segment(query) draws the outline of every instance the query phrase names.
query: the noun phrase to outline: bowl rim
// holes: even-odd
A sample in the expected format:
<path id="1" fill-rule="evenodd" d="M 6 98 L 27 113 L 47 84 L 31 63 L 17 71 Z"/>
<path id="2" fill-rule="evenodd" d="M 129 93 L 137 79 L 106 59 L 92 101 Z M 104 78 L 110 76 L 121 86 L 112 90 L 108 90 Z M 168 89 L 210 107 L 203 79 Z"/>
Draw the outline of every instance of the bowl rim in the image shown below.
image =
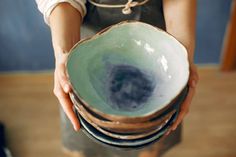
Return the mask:
<path id="1" fill-rule="evenodd" d="M 159 131 L 166 125 L 173 115 L 175 114 L 176 110 L 172 112 L 174 114 L 169 115 L 168 115 L 167 119 L 162 120 L 160 125 L 156 126 L 150 130 L 137 133 L 134 133 L 126 136 L 124 131 L 121 135 L 121 133 L 119 134 L 118 132 L 114 132 L 107 130 L 102 127 L 98 125 L 97 124 L 96 122 L 92 121 L 89 117 L 84 115 L 85 114 L 82 109 L 78 108 L 80 107 L 75 107 L 80 116 L 82 116 L 84 120 L 88 122 L 89 124 L 102 133 L 113 138 L 129 140 L 133 140 L 141 138 L 144 138 L 153 134 L 155 134 Z M 127 131 L 126 132 L 130 133 L 132 132 Z"/>
<path id="2" fill-rule="evenodd" d="M 84 105 L 81 101 L 77 96 L 77 95 L 72 92 L 69 93 L 71 99 L 74 105 L 74 106 L 79 105 L 87 112 L 92 116 L 97 118 L 98 120 L 103 121 L 109 121 L 123 123 L 131 123 L 137 124 L 137 122 L 142 122 L 140 123 L 146 122 L 155 121 L 155 120 L 165 116 L 182 104 L 186 98 L 189 90 L 189 88 L 187 85 L 181 92 L 173 101 L 172 103 L 168 104 L 168 106 L 167 106 L 161 110 L 160 110 L 154 114 L 147 117 L 137 117 L 129 118 L 131 117 L 119 119 L 114 119 L 114 117 L 106 117 L 103 115 L 97 114 L 97 113 L 92 111 L 91 109 Z"/>
<path id="3" fill-rule="evenodd" d="M 150 24 L 134 20 L 126 20 L 109 26 L 103 29 L 94 35 L 83 39 L 78 42 L 73 46 L 69 52 L 69 54 L 65 65 L 66 67 L 66 74 L 71 85 L 72 90 L 74 94 L 78 97 L 83 104 L 97 114 L 107 118 L 114 121 L 135 121 L 138 119 L 150 119 L 148 118 L 153 117 L 162 111 L 167 107 L 171 105 L 174 101 L 184 89 L 188 83 L 190 71 L 189 68 L 188 52 L 184 45 L 174 37 L 174 36 L 158 27 L 154 26 Z M 105 113 L 90 105 L 85 101 L 75 89 L 71 80 L 71 78 L 68 72 L 68 62 L 70 59 L 72 55 L 72 51 L 78 46 L 83 43 L 89 42 L 90 41 L 99 37 L 100 35 L 105 34 L 111 31 L 115 28 L 125 25 L 129 25 L 130 24 L 135 24 L 144 25 L 156 31 L 160 31 L 167 35 L 175 41 L 182 47 L 183 51 L 185 54 L 186 62 L 187 60 L 186 64 L 188 71 L 186 71 L 188 75 L 186 81 L 185 79 L 185 84 L 183 84 L 182 88 L 180 88 L 177 95 L 176 95 L 165 104 L 161 109 L 141 115 L 142 116 L 130 116 L 124 115 L 126 116 Z"/>
<path id="4" fill-rule="evenodd" d="M 81 116 L 92 125 L 94 124 L 95 125 L 104 128 L 109 128 L 110 130 L 128 132 L 128 131 L 133 132 L 133 131 L 137 132 L 137 130 L 141 130 L 143 131 L 153 129 L 159 125 L 161 125 L 170 117 L 176 112 L 176 109 L 174 109 L 168 113 L 152 121 L 142 122 L 136 121 L 136 123 L 124 123 L 120 122 L 108 121 L 101 120 L 95 117 L 84 108 L 79 102 L 74 99 L 72 95 L 71 94 L 71 99 L 74 104 L 75 109 L 76 109 Z"/>
<path id="5" fill-rule="evenodd" d="M 78 116 L 82 124 L 83 128 L 82 130 L 85 131 L 86 135 L 88 136 L 92 136 L 94 140 L 103 142 L 104 143 L 108 145 L 121 146 L 131 146 L 140 145 L 158 140 L 159 138 L 160 137 L 161 137 L 169 130 L 171 126 L 177 119 L 179 112 L 178 110 L 171 118 L 165 126 L 161 128 L 159 132 L 153 134 L 143 138 L 130 140 L 128 139 L 118 139 L 111 137 L 108 136 L 98 131 L 95 132 L 90 129 L 88 129 L 88 126 L 94 130 L 97 130 L 92 125 L 87 122 L 86 121 L 83 117 Z M 103 135 L 99 135 L 98 137 L 98 132 Z M 86 123 L 88 124 L 85 124 Z M 101 137 L 102 136 L 104 137 Z"/>

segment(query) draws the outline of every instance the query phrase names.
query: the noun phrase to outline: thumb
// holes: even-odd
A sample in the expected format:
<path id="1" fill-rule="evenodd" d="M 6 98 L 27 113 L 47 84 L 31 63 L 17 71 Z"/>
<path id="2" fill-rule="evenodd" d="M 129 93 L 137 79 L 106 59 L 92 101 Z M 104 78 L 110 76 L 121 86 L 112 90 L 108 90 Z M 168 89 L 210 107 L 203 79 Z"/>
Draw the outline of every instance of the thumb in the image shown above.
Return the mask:
<path id="1" fill-rule="evenodd" d="M 199 78 L 197 70 L 197 67 L 193 64 L 192 63 L 190 69 L 190 73 L 189 82 L 188 83 L 190 87 L 195 88 L 197 85 Z"/>

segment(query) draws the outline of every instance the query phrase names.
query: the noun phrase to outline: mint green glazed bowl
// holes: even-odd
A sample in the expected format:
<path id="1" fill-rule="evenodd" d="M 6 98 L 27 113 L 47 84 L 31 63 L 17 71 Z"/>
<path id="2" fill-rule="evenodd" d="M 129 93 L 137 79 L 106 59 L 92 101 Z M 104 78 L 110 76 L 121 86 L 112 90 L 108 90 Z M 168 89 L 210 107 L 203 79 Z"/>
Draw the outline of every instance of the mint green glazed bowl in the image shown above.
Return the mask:
<path id="1" fill-rule="evenodd" d="M 119 121 L 124 122 L 128 121 L 147 120 L 152 117 L 154 117 L 174 102 L 182 90 L 186 87 L 189 77 L 189 69 L 188 56 L 185 47 L 172 36 L 162 30 L 145 23 L 134 21 L 126 21 L 117 24 L 105 29 L 92 37 L 78 42 L 72 49 L 68 58 L 67 65 L 67 73 L 73 89 L 73 92 L 88 109 L 102 117 L 114 121 Z"/>

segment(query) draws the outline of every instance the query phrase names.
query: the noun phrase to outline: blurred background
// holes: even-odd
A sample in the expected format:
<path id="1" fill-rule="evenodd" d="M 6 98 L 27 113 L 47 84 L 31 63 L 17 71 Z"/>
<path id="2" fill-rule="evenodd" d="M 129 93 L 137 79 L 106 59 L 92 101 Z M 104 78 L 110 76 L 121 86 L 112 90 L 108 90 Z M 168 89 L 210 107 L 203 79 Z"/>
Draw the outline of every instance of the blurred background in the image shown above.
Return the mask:
<path id="1" fill-rule="evenodd" d="M 0 120 L 5 124 L 7 143 L 13 154 L 18 157 L 57 156 L 66 156 L 61 151 L 58 103 L 52 93 L 53 85 L 53 77 L 54 59 L 50 36 L 50 32 L 37 8 L 36 4 L 34 0 L 1 0 L 0 3 L 0 103 Z M 189 115 L 186 117 L 183 134 L 183 142 L 164 155 L 165 157 L 169 157 L 173 156 L 178 157 L 192 156 L 211 157 L 236 157 L 236 74 L 235 70 L 236 66 L 236 4 L 235 0 L 198 0 L 196 51 L 195 54 L 195 61 L 199 67 L 200 81 Z"/>

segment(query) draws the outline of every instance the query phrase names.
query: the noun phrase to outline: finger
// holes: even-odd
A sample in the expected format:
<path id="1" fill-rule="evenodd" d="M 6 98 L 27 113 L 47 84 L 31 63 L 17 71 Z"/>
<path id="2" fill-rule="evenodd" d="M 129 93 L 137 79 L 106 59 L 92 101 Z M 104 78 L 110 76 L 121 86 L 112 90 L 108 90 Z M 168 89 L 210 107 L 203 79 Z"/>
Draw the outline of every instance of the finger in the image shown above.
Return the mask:
<path id="1" fill-rule="evenodd" d="M 188 94 L 186 98 L 181 106 L 179 115 L 178 115 L 177 119 L 172 126 L 172 130 L 175 130 L 177 127 L 181 122 L 186 114 L 188 113 L 190 104 L 191 104 L 192 99 L 195 93 L 195 88 L 190 87 L 189 90 Z"/>
<path id="2" fill-rule="evenodd" d="M 64 111 L 73 125 L 74 128 L 77 132 L 80 128 L 80 125 L 78 120 L 73 110 L 73 106 L 70 100 L 69 101 L 69 97 L 70 96 L 66 95 L 63 97 L 59 98 L 59 100 L 61 104 Z"/>
<path id="3" fill-rule="evenodd" d="M 196 88 L 196 86 L 198 82 L 198 75 L 194 74 L 193 73 L 189 79 L 188 84 L 190 87 Z"/>
<path id="4" fill-rule="evenodd" d="M 70 99 L 68 94 L 64 93 L 58 82 L 57 78 L 55 76 L 54 86 L 55 84 L 54 88 L 55 88 L 54 92 L 58 99 L 63 109 L 63 110 L 71 122 L 75 130 L 78 131 L 80 127 L 79 121 L 78 120 L 73 110 L 73 105 Z"/>
<path id="5" fill-rule="evenodd" d="M 183 118 L 185 114 L 184 112 L 180 112 L 177 118 L 177 119 L 172 126 L 170 130 L 174 131 L 174 129 L 175 131 L 178 125 L 179 125 Z"/>
<path id="6" fill-rule="evenodd" d="M 170 134 L 171 130 L 170 128 L 165 134 L 164 137 L 168 136 Z"/>
<path id="7" fill-rule="evenodd" d="M 195 65 L 191 65 L 190 73 L 190 77 L 188 82 L 189 86 L 193 87 L 197 87 L 196 86 L 199 80 L 198 72 L 197 71 L 197 67 Z"/>
<path id="8" fill-rule="evenodd" d="M 57 66 L 57 71 L 56 69 L 58 79 L 60 83 L 61 87 L 62 87 L 65 93 L 69 93 L 71 90 L 71 86 L 67 76 L 66 77 L 65 66 L 62 64 L 61 64 Z"/>

